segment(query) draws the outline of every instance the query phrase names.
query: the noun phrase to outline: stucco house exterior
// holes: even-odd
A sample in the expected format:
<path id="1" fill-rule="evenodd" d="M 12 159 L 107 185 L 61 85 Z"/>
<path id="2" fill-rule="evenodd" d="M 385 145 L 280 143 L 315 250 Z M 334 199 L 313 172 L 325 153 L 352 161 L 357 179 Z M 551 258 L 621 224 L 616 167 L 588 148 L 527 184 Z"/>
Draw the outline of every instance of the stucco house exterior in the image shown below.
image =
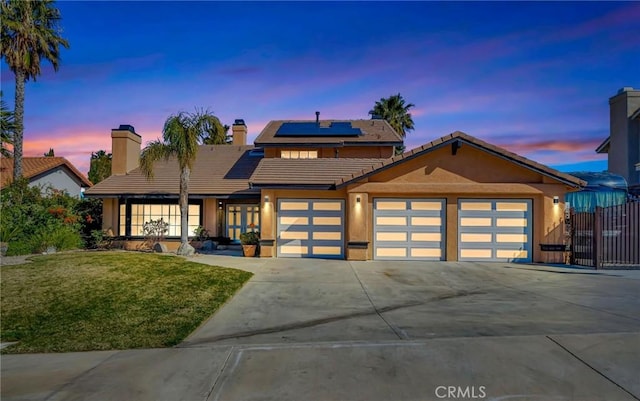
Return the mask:
<path id="1" fill-rule="evenodd" d="M 545 166 L 461 132 L 455 132 L 395 157 L 394 148 L 402 144 L 402 139 L 385 120 L 320 120 L 317 115 L 315 121 L 270 121 L 251 146 L 246 144 L 247 128 L 242 119 L 233 124 L 233 145 L 202 145 L 192 171 L 189 192 L 189 231 L 202 224 L 212 235 L 225 236 L 236 241 L 242 231 L 257 230 L 261 233 L 260 257 L 311 257 L 362 260 L 380 259 L 391 260 L 562 262 L 562 253 L 542 251 L 539 244 L 562 244 L 564 240 L 564 193 L 578 189 L 585 184 L 580 179 Z M 140 239 L 142 222 L 161 217 L 170 224 L 169 237 L 179 236 L 179 213 L 178 209 L 179 173 L 176 162 L 157 163 L 154 180 L 148 181 L 138 169 L 141 138 L 130 125 L 112 130 L 113 175 L 85 192 L 86 196 L 104 198 L 104 228 L 132 243 Z"/>
<path id="2" fill-rule="evenodd" d="M 622 87 L 615 96 L 609 98 L 610 110 L 610 136 L 599 145 L 595 152 L 608 155 L 608 171 L 620 175 L 625 178 L 631 191 L 640 195 L 640 90 L 632 87 Z"/>
<path id="3" fill-rule="evenodd" d="M 50 187 L 57 190 L 65 191 L 70 195 L 79 197 L 84 189 L 91 187 L 92 183 L 71 163 L 63 157 L 23 157 L 23 176 L 29 180 L 29 185 L 40 187 L 45 189 Z M 2 157 L 0 160 L 1 178 L 0 183 L 2 189 L 13 181 L 13 159 Z"/>

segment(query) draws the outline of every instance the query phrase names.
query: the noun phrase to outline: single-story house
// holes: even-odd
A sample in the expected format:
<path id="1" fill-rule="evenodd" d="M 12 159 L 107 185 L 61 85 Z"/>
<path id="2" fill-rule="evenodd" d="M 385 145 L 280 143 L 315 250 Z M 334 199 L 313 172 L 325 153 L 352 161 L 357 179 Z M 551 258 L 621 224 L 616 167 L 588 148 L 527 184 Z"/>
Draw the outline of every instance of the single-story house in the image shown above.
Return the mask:
<path id="1" fill-rule="evenodd" d="M 261 233 L 260 257 L 310 257 L 347 259 L 553 262 L 562 262 L 563 253 L 543 251 L 539 244 L 562 244 L 564 240 L 564 194 L 586 185 L 583 181 L 461 132 L 456 132 L 394 157 L 394 147 L 402 145 L 402 138 L 385 120 L 321 120 L 309 121 L 270 121 L 251 146 L 246 144 L 247 130 L 243 120 L 237 120 L 232 128 L 234 142 L 229 145 L 202 145 L 192 170 L 189 192 L 189 230 L 202 224 L 212 235 L 225 236 L 236 242 L 241 232 L 255 230 Z M 169 223 L 169 239 L 179 237 L 179 170 L 175 160 L 156 163 L 154 180 L 147 180 L 138 168 L 141 138 L 132 127 L 124 125 L 112 131 L 113 175 L 85 192 L 87 196 L 104 198 L 104 227 L 130 242 L 141 240 L 143 222 L 161 217 Z"/>
<path id="2" fill-rule="evenodd" d="M 92 186 L 92 183 L 71 163 L 63 157 L 23 157 L 23 176 L 28 179 L 30 186 L 37 186 L 45 189 L 50 187 L 60 191 L 66 191 L 69 195 L 76 196 L 80 196 L 83 190 Z M 13 181 L 13 158 L 8 158 L 2 157 L 0 160 L 0 166 L 1 176 L 0 185 L 2 189 Z"/>

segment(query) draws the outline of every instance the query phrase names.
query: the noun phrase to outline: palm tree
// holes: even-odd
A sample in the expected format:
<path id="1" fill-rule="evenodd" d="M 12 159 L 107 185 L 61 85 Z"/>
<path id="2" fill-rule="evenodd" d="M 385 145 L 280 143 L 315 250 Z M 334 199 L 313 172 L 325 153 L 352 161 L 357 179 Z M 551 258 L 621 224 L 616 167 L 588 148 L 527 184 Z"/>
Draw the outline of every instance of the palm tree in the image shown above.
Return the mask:
<path id="1" fill-rule="evenodd" d="M 58 24 L 61 18 L 59 10 L 53 6 L 54 0 L 1 0 L 0 7 L 0 18 L 1 32 L 0 37 L 1 55 L 15 75 L 16 88 L 15 93 L 15 119 L 14 146 L 14 182 L 22 176 L 22 159 L 23 147 L 25 82 L 32 78 L 35 82 L 37 76 L 41 74 L 40 63 L 41 59 L 47 60 L 53 65 L 54 71 L 58 70 L 60 58 L 60 46 L 69 47 L 68 42 L 59 35 L 61 31 Z"/>
<path id="2" fill-rule="evenodd" d="M 4 100 L 2 91 L 0 91 L 0 127 L 1 135 L 0 150 L 0 154 L 5 157 L 12 157 L 12 152 L 5 145 L 13 145 L 13 137 L 15 129 L 14 115 L 13 112 L 8 109 Z"/>
<path id="3" fill-rule="evenodd" d="M 222 124 L 216 116 L 210 115 L 206 124 L 206 135 L 202 139 L 202 144 L 209 145 L 228 144 L 231 142 L 231 138 L 229 137 L 228 133 L 230 126 Z"/>
<path id="4" fill-rule="evenodd" d="M 193 249 L 188 243 L 188 187 L 191 169 L 195 160 L 201 139 L 210 136 L 213 121 L 219 121 L 213 114 L 203 110 L 196 110 L 195 114 L 182 112 L 171 116 L 165 121 L 162 140 L 157 139 L 149 143 L 142 151 L 140 158 L 140 169 L 148 179 L 153 179 L 153 168 L 155 163 L 160 160 L 167 160 L 172 157 L 177 159 L 180 170 L 179 206 L 181 217 L 181 244 L 177 253 L 181 255 L 188 255 L 193 253 Z"/>
<path id="5" fill-rule="evenodd" d="M 409 110 L 416 105 L 411 103 L 407 104 L 399 92 L 397 95 L 392 95 L 387 98 L 382 98 L 376 102 L 372 110 L 370 110 L 368 114 L 379 117 L 387 121 L 395 131 L 405 137 L 407 132 L 414 130 L 414 124 L 410 111 Z"/>

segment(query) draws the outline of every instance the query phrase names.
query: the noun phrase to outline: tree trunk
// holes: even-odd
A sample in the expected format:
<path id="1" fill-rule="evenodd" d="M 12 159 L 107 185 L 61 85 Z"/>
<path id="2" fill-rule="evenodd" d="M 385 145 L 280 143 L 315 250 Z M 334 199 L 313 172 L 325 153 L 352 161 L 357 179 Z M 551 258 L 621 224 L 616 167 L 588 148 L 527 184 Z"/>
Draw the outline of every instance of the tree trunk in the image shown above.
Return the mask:
<path id="1" fill-rule="evenodd" d="M 15 181 L 23 176 L 22 162 L 23 152 L 24 113 L 25 81 L 25 71 L 18 69 L 15 75 L 16 90 L 15 94 L 14 117 L 15 124 L 14 141 L 14 162 L 13 177 Z"/>
<path id="2" fill-rule="evenodd" d="M 188 186 L 190 174 L 190 167 L 185 167 L 181 170 L 180 179 L 180 186 L 179 205 L 181 217 L 181 244 L 178 251 L 178 254 L 184 255 L 188 253 L 189 246 L 188 241 Z"/>

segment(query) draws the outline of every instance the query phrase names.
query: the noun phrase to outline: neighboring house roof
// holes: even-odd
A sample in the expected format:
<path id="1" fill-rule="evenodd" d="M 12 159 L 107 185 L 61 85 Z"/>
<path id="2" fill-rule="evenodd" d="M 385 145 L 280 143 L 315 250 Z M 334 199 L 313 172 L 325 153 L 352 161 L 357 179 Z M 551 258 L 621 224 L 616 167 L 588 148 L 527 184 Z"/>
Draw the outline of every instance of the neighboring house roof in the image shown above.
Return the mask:
<path id="1" fill-rule="evenodd" d="M 284 120 L 277 120 L 269 122 L 259 135 L 254 142 L 256 146 L 270 147 L 277 146 L 300 146 L 304 147 L 317 146 L 381 146 L 400 146 L 403 142 L 402 137 L 391 128 L 387 121 L 379 119 L 371 120 L 319 120 L 319 127 L 329 129 L 334 124 L 349 124 L 354 128 L 361 131 L 361 135 L 346 134 L 310 135 L 305 132 L 305 128 L 311 125 L 316 125 L 316 121 Z M 299 135 L 289 129 L 286 135 L 278 135 L 279 130 L 284 124 L 294 129 L 297 123 L 301 128 Z"/>
<path id="2" fill-rule="evenodd" d="M 461 141 L 469 145 L 483 150 L 496 156 L 513 162 L 521 166 L 557 180 L 573 187 L 581 187 L 587 184 L 578 178 L 551 168 L 486 142 L 460 131 L 455 132 L 398 156 L 393 157 L 373 166 L 364 169 L 357 173 L 339 180 L 335 184 L 337 188 L 359 180 L 429 152 L 457 141 Z"/>
<path id="3" fill-rule="evenodd" d="M 80 183 L 81 187 L 91 187 L 92 183 L 72 164 L 68 160 L 63 157 L 23 157 L 22 161 L 23 167 L 23 176 L 28 179 L 32 180 L 60 167 L 66 168 Z M 1 157 L 0 162 L 1 180 L 0 187 L 3 188 L 13 181 L 13 158 L 9 158 Z"/>
<path id="4" fill-rule="evenodd" d="M 224 196 L 232 194 L 238 195 L 259 193 L 259 190 L 250 189 L 248 181 L 262 158 L 262 154 L 252 152 L 253 146 L 221 145 L 201 145 L 199 149 L 191 172 L 189 184 L 189 196 L 209 195 Z M 125 175 L 112 175 L 85 192 L 85 196 L 105 197 L 132 196 L 142 195 L 150 197 L 171 197 L 179 195 L 180 170 L 176 159 L 172 158 L 167 161 L 162 160 L 155 163 L 154 168 L 154 178 L 148 180 L 138 167 Z"/>
<path id="5" fill-rule="evenodd" d="M 608 153 L 610 148 L 610 137 L 607 137 L 596 149 L 596 153 Z"/>
<path id="6" fill-rule="evenodd" d="M 259 164 L 249 182 L 253 187 L 268 188 L 275 188 L 295 185 L 297 187 L 316 187 L 329 188 L 334 186 L 335 182 L 343 177 L 359 172 L 363 169 L 382 162 L 387 159 L 371 159 L 363 158 L 359 159 L 339 158 L 295 159 L 265 158 Z"/>

